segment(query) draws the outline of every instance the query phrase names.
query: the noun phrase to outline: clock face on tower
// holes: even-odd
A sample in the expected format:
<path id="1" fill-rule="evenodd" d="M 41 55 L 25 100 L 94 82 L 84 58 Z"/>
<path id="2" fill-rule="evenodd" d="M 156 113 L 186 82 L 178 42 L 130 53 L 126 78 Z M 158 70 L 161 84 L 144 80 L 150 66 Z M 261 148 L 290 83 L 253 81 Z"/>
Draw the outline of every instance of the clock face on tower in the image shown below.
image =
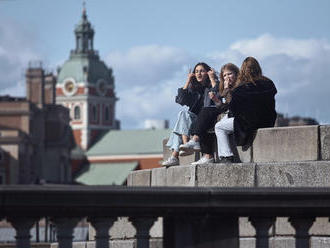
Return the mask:
<path id="1" fill-rule="evenodd" d="M 100 79 L 97 81 L 96 88 L 99 95 L 104 96 L 106 94 L 107 90 L 107 85 L 105 80 L 104 79 Z"/>
<path id="2" fill-rule="evenodd" d="M 77 85 L 74 79 L 72 78 L 68 78 L 64 80 L 63 87 L 64 94 L 67 96 L 71 96 L 75 94 L 77 90 Z"/>

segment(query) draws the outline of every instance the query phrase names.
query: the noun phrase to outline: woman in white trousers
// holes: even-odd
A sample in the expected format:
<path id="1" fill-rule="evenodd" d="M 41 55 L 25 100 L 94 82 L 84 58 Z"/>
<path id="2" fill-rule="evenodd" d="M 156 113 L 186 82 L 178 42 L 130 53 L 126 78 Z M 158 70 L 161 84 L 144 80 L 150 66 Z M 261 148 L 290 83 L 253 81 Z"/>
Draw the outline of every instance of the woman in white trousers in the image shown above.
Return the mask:
<path id="1" fill-rule="evenodd" d="M 229 113 L 215 125 L 215 132 L 217 137 L 218 151 L 220 162 L 226 163 L 234 161 L 233 153 L 230 146 L 229 139 L 229 134 L 233 133 L 234 135 L 236 145 L 243 146 L 250 142 L 255 132 L 258 128 L 273 127 L 277 116 L 275 109 L 275 95 L 277 92 L 276 88 L 272 81 L 266 77 L 262 75 L 262 70 L 257 60 L 252 57 L 247 57 L 243 62 L 234 88 L 231 92 L 231 100 L 229 104 Z"/>

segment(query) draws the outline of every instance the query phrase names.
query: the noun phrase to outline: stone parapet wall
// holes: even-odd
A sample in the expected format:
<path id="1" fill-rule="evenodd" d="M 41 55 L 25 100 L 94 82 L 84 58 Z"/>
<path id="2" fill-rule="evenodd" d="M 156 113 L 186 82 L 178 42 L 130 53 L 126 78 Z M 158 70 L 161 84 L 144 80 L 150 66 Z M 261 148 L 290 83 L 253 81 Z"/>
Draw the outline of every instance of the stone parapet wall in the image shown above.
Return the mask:
<path id="1" fill-rule="evenodd" d="M 223 164 L 189 165 L 191 161 L 196 161 L 198 154 L 191 155 L 180 160 L 180 166 L 157 168 L 150 170 L 136 171 L 131 173 L 128 178 L 128 186 L 153 186 L 222 187 L 330 187 L 330 126 L 316 126 L 283 127 L 259 129 L 252 145 L 247 150 L 237 146 L 237 154 L 243 163 Z M 276 224 L 270 228 L 269 232 L 272 237 L 271 242 L 274 247 L 294 247 L 294 229 L 285 216 L 276 219 Z M 311 247 L 330 247 L 330 226 L 328 218 L 317 218 L 309 232 L 313 236 L 311 240 Z M 240 248 L 246 248 L 255 247 L 255 231 L 246 217 L 240 217 Z M 170 155 L 169 150 L 164 145 L 164 160 Z"/>
<path id="2" fill-rule="evenodd" d="M 130 173 L 128 177 L 128 186 L 196 186 L 200 187 L 204 186 L 213 187 L 330 187 L 330 161 L 302 161 L 298 162 L 284 162 L 262 163 L 245 163 L 223 164 L 218 163 L 202 165 L 190 165 L 178 166 L 167 168 L 157 168 L 150 170 L 143 170 Z"/>
<path id="3" fill-rule="evenodd" d="M 250 147 L 238 147 L 236 152 L 240 161 L 245 163 L 252 162 L 282 162 L 303 161 L 307 161 L 330 160 L 330 125 L 312 125 L 310 126 L 284 127 L 268 128 L 258 129 L 255 139 Z M 197 154 L 185 157 L 180 157 L 180 165 L 184 165 L 196 160 L 201 155 Z M 166 141 L 163 142 L 164 148 L 164 159 L 166 159 L 170 154 L 169 148 L 165 147 Z"/>

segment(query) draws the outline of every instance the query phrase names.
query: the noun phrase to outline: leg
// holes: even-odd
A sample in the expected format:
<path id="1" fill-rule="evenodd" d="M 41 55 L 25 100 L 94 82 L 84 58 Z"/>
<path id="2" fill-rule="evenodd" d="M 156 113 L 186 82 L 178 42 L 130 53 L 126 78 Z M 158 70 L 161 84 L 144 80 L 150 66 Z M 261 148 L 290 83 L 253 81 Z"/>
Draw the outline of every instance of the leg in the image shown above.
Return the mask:
<path id="1" fill-rule="evenodd" d="M 186 110 L 183 110 L 178 113 L 178 118 L 175 124 L 173 131 L 170 136 L 166 146 L 170 147 L 170 149 L 172 152 L 171 156 L 167 160 L 162 163 L 163 166 L 169 166 L 178 165 L 179 163 L 179 146 L 183 143 L 187 143 L 189 139 L 188 136 L 190 126 L 192 122 L 196 115 Z"/>
<path id="2" fill-rule="evenodd" d="M 189 136 L 185 135 L 182 135 L 182 139 L 184 145 L 185 144 L 189 141 Z"/>
<path id="3" fill-rule="evenodd" d="M 206 133 L 209 129 L 213 128 L 215 122 L 217 117 L 220 113 L 218 109 L 214 107 L 206 107 L 202 109 L 198 115 L 196 120 L 192 126 L 191 130 L 191 134 L 194 135 L 200 136 L 201 134 Z"/>
<path id="4" fill-rule="evenodd" d="M 228 135 L 232 133 L 234 129 L 233 124 L 234 118 L 229 118 L 226 114 L 215 126 L 215 132 L 217 137 L 218 151 L 218 156 L 221 157 L 229 157 L 233 156 L 233 152 L 231 150 Z"/>
<path id="5" fill-rule="evenodd" d="M 219 110 L 217 108 L 213 107 L 207 107 L 202 109 L 198 115 L 196 120 L 192 123 L 191 127 L 190 132 L 193 136 L 191 140 L 186 144 L 180 146 L 180 150 L 184 150 L 187 154 L 191 154 L 194 151 L 198 151 L 201 149 L 202 153 L 204 153 L 208 159 L 209 159 L 213 158 L 212 145 L 209 145 L 209 139 L 204 137 L 207 137 L 208 135 L 207 131 L 211 128 L 213 127 L 215 121 L 218 114 L 219 114 Z M 200 143 L 203 143 L 202 147 L 201 147 Z M 211 146 L 211 149 L 208 148 Z M 205 147 L 204 151 L 203 147 Z"/>

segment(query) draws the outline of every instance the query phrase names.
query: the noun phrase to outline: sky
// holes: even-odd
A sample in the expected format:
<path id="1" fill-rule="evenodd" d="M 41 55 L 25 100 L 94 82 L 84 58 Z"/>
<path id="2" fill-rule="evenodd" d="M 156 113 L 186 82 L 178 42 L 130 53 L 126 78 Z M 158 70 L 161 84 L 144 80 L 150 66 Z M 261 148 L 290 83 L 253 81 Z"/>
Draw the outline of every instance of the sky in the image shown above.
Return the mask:
<path id="1" fill-rule="evenodd" d="M 113 70 L 115 78 L 115 90 L 119 100 L 116 106 L 116 118 L 120 120 L 122 129 L 134 129 L 143 128 L 145 119 L 168 119 L 173 127 L 178 111 L 183 108 L 174 101 L 178 88 L 183 86 L 190 68 L 202 60 L 217 70 L 225 63 L 232 62 L 240 67 L 244 57 L 251 56 L 257 58 L 261 65 L 264 75 L 272 79 L 277 87 L 276 106 L 277 111 L 289 116 L 311 117 L 323 124 L 330 124 L 330 0 L 207 0 L 203 1 L 193 0 L 86 0 L 87 15 L 95 30 L 94 48 L 99 51 L 101 59 Z M 73 30 L 81 17 L 83 0 L 0 0 L 0 95 L 25 96 L 24 73 L 30 61 L 41 60 L 46 70 L 56 72 L 56 68 L 64 63 L 69 57 L 70 50 L 75 48 L 75 40 Z"/>

